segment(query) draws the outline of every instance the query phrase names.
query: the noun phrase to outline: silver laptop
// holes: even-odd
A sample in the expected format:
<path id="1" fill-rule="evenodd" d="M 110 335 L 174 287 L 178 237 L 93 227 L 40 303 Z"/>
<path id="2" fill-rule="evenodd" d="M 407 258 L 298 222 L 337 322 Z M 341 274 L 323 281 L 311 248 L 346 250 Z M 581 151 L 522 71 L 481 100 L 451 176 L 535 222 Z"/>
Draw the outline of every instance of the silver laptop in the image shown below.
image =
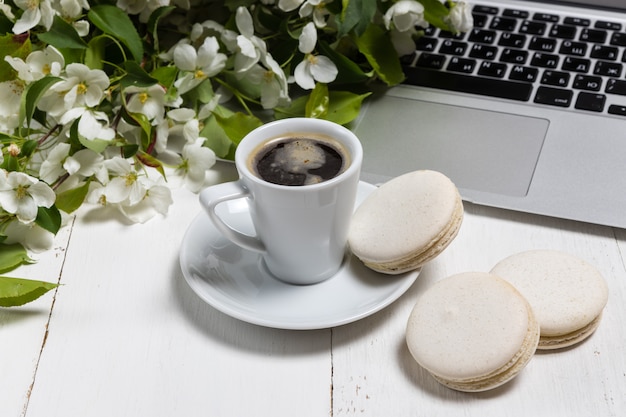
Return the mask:
<path id="1" fill-rule="evenodd" d="M 454 181 L 467 202 L 599 224 L 626 228 L 626 0 L 521 1 L 517 0 L 475 0 L 473 12 L 475 24 L 473 32 L 459 36 L 430 29 L 420 41 L 415 55 L 405 58 L 407 81 L 370 99 L 353 127 L 365 149 L 363 180 L 379 184 L 403 173 L 419 169 L 431 169 L 443 172 Z"/>

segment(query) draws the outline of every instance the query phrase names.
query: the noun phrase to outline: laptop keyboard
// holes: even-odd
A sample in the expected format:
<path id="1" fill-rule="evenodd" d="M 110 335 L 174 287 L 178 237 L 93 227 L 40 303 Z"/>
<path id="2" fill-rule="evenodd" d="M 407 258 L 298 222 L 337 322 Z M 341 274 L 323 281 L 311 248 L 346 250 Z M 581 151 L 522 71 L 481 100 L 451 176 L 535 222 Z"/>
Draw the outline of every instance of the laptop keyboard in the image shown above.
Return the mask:
<path id="1" fill-rule="evenodd" d="M 416 53 L 402 58 L 406 77 L 405 84 L 421 86 L 583 111 L 626 116 L 626 34 L 623 22 L 598 20 L 582 16 L 539 13 L 519 8 L 496 7 L 477 4 L 473 7 L 474 27 L 469 33 L 456 34 L 429 27 L 417 42 Z"/>

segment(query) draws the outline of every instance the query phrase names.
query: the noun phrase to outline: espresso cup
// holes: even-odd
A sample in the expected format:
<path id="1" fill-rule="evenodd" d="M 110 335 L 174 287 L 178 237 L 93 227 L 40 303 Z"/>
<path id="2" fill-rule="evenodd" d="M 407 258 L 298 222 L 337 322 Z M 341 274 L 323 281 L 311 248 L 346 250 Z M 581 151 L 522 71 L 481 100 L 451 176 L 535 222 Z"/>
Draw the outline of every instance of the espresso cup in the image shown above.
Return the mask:
<path id="1" fill-rule="evenodd" d="M 310 118 L 290 118 L 267 123 L 249 133 L 239 144 L 235 154 L 235 164 L 239 174 L 239 180 L 208 187 L 200 192 L 200 202 L 215 226 L 226 238 L 245 249 L 261 253 L 264 264 L 273 276 L 287 283 L 303 285 L 318 283 L 331 277 L 338 271 L 346 254 L 348 228 L 354 208 L 363 155 L 360 141 L 350 130 L 333 122 Z M 233 199 L 246 199 L 256 236 L 250 236 L 235 230 L 219 214 L 218 205 Z"/>

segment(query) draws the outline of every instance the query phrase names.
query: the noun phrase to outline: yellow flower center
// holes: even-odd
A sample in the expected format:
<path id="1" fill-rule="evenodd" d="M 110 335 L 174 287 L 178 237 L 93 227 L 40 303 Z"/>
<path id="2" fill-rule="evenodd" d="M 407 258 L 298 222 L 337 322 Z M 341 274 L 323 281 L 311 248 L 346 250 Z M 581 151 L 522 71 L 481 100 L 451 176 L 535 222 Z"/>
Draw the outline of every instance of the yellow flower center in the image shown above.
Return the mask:
<path id="1" fill-rule="evenodd" d="M 28 195 L 27 191 L 27 187 L 26 187 L 22 185 L 18 185 L 18 186 L 15 190 L 15 195 L 18 200 L 20 200 Z"/>
<path id="2" fill-rule="evenodd" d="M 77 94 L 80 95 L 86 94 L 86 93 L 88 89 L 85 83 L 82 82 L 77 85 Z"/>
<path id="3" fill-rule="evenodd" d="M 316 65 L 318 61 L 318 60 L 317 56 L 310 54 L 309 54 L 307 58 L 312 65 Z"/>
<path id="4" fill-rule="evenodd" d="M 46 75 L 47 75 L 51 73 L 51 66 L 49 64 L 45 64 L 42 68 L 42 73 Z"/>
<path id="5" fill-rule="evenodd" d="M 194 72 L 194 78 L 198 79 L 201 78 L 205 78 L 205 73 L 200 69 L 199 69 Z"/>
<path id="6" fill-rule="evenodd" d="M 149 99 L 149 95 L 145 92 L 141 92 L 138 97 L 140 102 L 143 104 Z"/>
<path id="7" fill-rule="evenodd" d="M 274 78 L 274 72 L 270 70 L 268 70 L 264 72 L 264 74 L 263 78 L 266 83 L 270 83 Z"/>
<path id="8" fill-rule="evenodd" d="M 125 179 L 125 185 L 128 187 L 132 186 L 136 181 L 138 177 L 136 172 L 130 172 L 124 177 Z"/>

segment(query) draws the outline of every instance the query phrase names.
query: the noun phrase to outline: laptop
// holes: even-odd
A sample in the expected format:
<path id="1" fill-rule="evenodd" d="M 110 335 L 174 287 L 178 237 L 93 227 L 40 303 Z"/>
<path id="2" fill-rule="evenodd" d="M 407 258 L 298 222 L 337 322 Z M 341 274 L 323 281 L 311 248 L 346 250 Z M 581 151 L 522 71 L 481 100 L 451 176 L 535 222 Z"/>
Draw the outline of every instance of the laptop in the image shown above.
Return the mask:
<path id="1" fill-rule="evenodd" d="M 362 141 L 365 153 L 362 179 L 375 185 L 412 170 L 427 169 L 441 171 L 454 181 L 466 202 L 621 228 L 626 228 L 626 2 L 622 0 L 531 1 L 527 0 L 475 0 L 473 4 L 474 28 L 470 33 L 455 35 L 430 28 L 419 41 L 415 54 L 403 58 L 407 79 L 403 84 L 374 95 L 366 104 L 352 128 Z"/>

